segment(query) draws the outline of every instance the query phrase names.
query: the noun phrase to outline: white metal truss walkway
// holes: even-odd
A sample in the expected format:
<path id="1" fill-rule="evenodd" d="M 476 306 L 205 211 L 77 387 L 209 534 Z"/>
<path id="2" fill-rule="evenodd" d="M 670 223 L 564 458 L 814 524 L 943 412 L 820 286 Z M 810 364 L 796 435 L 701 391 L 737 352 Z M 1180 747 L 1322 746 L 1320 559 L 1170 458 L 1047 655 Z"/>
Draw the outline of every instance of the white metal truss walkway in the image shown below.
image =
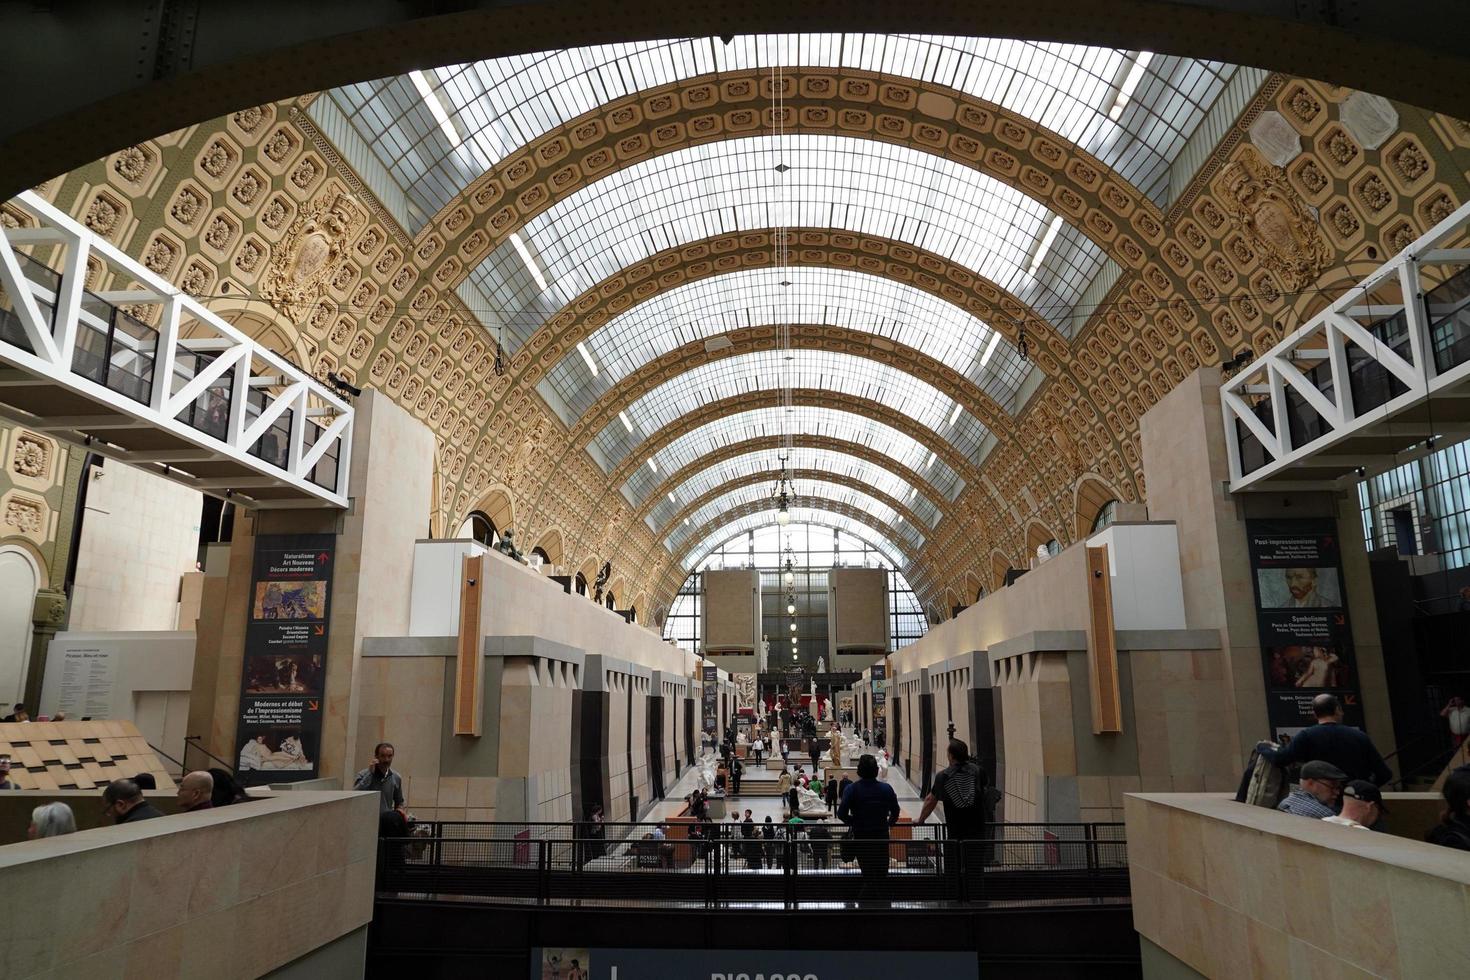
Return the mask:
<path id="1" fill-rule="evenodd" d="M 1470 207 L 1468 203 L 1348 290 L 1300 328 L 1223 383 L 1221 394 L 1232 491 L 1338 486 L 1401 465 L 1433 449 L 1470 438 Z"/>
<path id="2" fill-rule="evenodd" d="M 25 192 L 10 202 L 31 219 L 25 228 L 0 228 L 0 411 L 30 428 L 76 442 L 100 454 L 149 468 L 174 480 L 247 507 L 347 506 L 353 407 L 305 370 L 254 342 L 199 303 L 33 193 Z M 159 309 L 155 327 L 128 312 L 139 306 Z M 111 274 L 109 289 L 92 292 L 85 281 L 102 282 Z"/>

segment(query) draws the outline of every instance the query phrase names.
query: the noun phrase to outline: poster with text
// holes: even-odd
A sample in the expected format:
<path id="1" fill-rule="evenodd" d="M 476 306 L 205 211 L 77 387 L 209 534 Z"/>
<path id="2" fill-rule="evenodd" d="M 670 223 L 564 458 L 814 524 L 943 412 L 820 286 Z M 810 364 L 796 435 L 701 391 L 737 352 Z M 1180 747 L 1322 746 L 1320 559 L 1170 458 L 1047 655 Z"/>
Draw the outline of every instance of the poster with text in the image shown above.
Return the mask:
<path id="1" fill-rule="evenodd" d="M 886 664 L 874 664 L 870 670 L 870 675 L 872 687 L 872 711 L 873 715 L 872 728 L 873 733 L 884 729 L 886 724 L 886 703 L 887 689 Z"/>
<path id="2" fill-rule="evenodd" d="M 718 724 L 718 668 L 713 666 L 703 666 L 702 704 L 703 731 L 707 733 L 722 734 L 717 732 Z"/>
<path id="3" fill-rule="evenodd" d="M 1345 709 L 1345 723 L 1361 726 L 1363 722 L 1353 644 L 1342 579 L 1336 520 L 1324 519 L 1247 520 L 1246 524 L 1271 737 L 1278 742 L 1315 723 L 1311 702 L 1318 694 L 1337 694 Z"/>
<path id="4" fill-rule="evenodd" d="M 314 779 L 318 772 L 335 535 L 262 535 L 256 539 L 242 672 L 237 733 L 237 776 L 244 785 Z"/>

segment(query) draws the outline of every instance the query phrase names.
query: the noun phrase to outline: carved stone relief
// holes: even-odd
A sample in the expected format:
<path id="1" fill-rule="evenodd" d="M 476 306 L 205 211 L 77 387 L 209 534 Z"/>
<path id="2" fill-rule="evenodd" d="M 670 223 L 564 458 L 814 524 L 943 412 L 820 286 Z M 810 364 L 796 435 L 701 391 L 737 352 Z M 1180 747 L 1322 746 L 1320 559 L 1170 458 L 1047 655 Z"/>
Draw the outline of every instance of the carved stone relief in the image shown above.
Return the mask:
<path id="1" fill-rule="evenodd" d="M 338 193 L 329 200 L 324 199 L 298 216 L 278 245 L 272 246 L 270 264 L 262 278 L 260 289 L 262 295 L 298 323 L 308 309 L 322 294 L 329 276 L 365 217 L 365 211 L 346 193 Z"/>
<path id="2" fill-rule="evenodd" d="M 1331 256 L 1332 250 L 1320 231 L 1315 218 L 1292 189 L 1281 170 L 1266 163 L 1254 149 L 1246 147 L 1222 173 L 1220 181 L 1225 206 L 1230 210 L 1232 219 L 1269 269 L 1277 274 L 1288 289 L 1295 290 L 1315 280 Z"/>

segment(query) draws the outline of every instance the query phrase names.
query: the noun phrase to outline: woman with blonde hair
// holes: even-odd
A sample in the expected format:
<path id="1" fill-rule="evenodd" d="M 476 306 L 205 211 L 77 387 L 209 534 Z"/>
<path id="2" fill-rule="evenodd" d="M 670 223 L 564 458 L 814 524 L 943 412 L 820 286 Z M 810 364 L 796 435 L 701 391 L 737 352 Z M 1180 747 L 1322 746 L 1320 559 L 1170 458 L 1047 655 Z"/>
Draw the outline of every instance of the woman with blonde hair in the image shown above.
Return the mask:
<path id="1" fill-rule="evenodd" d="M 31 823 L 28 829 L 28 839 L 35 839 L 75 833 L 77 829 L 73 812 L 67 804 L 60 802 L 55 802 L 34 808 Z"/>

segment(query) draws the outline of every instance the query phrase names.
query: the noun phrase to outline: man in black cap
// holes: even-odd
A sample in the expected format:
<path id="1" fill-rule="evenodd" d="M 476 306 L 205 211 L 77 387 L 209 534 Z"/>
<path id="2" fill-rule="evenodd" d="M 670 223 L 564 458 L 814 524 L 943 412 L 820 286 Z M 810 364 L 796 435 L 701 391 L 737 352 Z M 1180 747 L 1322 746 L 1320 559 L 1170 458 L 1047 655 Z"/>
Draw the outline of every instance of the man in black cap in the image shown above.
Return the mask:
<path id="1" fill-rule="evenodd" d="M 1381 791 L 1377 785 L 1367 780 L 1351 780 L 1342 789 L 1342 813 L 1322 818 L 1324 822 L 1360 829 L 1372 829 L 1386 812 Z"/>
<path id="2" fill-rule="evenodd" d="M 1318 819 L 1336 816 L 1336 805 L 1347 777 L 1345 773 L 1329 762 L 1314 760 L 1302 766 L 1300 784 L 1289 793 L 1277 807 L 1280 811 Z"/>
<path id="3" fill-rule="evenodd" d="M 1337 696 L 1324 692 L 1313 699 L 1313 710 L 1318 724 L 1301 730 L 1284 748 L 1273 748 L 1270 743 L 1262 742 L 1257 745 L 1257 752 L 1263 757 L 1283 767 L 1315 760 L 1325 760 L 1347 774 L 1347 778 L 1372 780 L 1376 785 L 1383 785 L 1392 778 L 1392 773 L 1367 734 L 1360 729 L 1343 723 L 1343 707 Z"/>

